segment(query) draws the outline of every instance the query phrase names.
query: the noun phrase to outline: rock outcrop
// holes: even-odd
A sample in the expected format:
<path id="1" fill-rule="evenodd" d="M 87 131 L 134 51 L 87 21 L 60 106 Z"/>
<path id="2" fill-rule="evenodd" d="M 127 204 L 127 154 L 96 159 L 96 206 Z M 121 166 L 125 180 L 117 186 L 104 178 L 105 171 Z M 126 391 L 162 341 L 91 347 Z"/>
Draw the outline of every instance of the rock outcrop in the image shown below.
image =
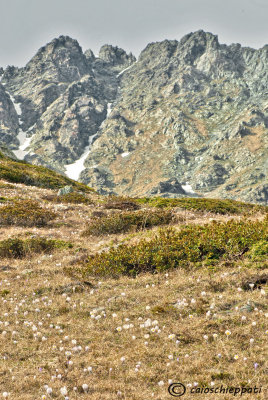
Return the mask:
<path id="1" fill-rule="evenodd" d="M 0 105 L 1 140 L 12 149 L 23 145 L 18 135 L 21 129 L 28 139 L 25 159 L 34 164 L 46 165 L 62 173 L 66 173 L 66 165 L 82 166 L 79 180 L 104 193 L 114 193 L 133 196 L 154 195 L 174 197 L 194 194 L 201 196 L 229 198 L 255 202 L 268 203 L 267 169 L 268 113 L 268 44 L 259 50 L 243 47 L 238 44 L 222 45 L 214 34 L 198 31 L 187 35 L 179 41 L 165 41 L 148 45 L 142 52 L 137 62 L 134 56 L 117 47 L 105 45 L 100 49 L 98 57 L 90 50 L 83 52 L 77 41 L 63 36 L 42 47 L 24 68 L 9 67 L 3 72 L 0 88 Z M 16 102 L 20 105 L 21 115 L 16 114 Z M 190 192 L 184 188 L 187 181 Z"/>

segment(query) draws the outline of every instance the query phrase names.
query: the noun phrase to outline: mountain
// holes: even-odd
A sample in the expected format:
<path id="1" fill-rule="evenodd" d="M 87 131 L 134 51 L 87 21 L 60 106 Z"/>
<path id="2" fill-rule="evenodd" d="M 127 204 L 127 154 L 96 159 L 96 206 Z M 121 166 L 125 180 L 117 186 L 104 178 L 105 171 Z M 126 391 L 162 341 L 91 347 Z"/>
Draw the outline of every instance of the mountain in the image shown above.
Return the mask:
<path id="1" fill-rule="evenodd" d="M 258 50 L 234 44 L 228 46 L 219 43 L 217 36 L 201 30 L 184 36 L 180 41 L 170 40 L 149 44 L 136 60 L 134 56 L 117 47 L 104 45 L 97 56 L 90 50 L 83 52 L 77 41 L 65 36 L 59 37 L 40 49 L 24 68 L 8 67 L 3 71 L 0 87 L 0 138 L 17 156 L 33 164 L 46 166 L 89 185 L 104 194 L 115 193 L 120 195 L 141 196 L 159 195 L 166 197 L 200 196 L 227 198 L 252 202 L 268 203 L 267 169 L 268 165 L 267 137 L 268 129 L 268 45 Z"/>

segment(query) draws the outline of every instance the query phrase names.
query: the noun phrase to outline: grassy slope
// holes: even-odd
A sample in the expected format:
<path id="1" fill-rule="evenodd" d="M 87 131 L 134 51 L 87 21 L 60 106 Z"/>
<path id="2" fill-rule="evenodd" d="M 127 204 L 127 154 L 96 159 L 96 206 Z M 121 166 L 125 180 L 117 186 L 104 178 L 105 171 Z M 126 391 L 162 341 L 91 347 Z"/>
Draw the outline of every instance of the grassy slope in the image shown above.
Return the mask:
<path id="1" fill-rule="evenodd" d="M 71 185 L 77 189 L 84 192 L 89 192 L 94 190 L 85 185 L 72 180 L 56 172 L 44 167 L 32 165 L 27 163 L 23 161 L 15 161 L 6 156 L 0 152 L 0 179 L 2 179 L 12 183 L 22 183 L 27 185 L 38 186 L 38 187 L 56 189 L 67 185 Z"/>
<path id="2" fill-rule="evenodd" d="M 262 289 L 248 290 L 247 281 L 251 282 L 254 276 L 268 273 L 267 259 L 264 254 L 254 259 L 245 256 L 232 260 L 222 260 L 189 269 L 179 268 L 155 275 L 143 274 L 134 279 L 125 276 L 117 279 L 88 276 L 83 279 L 79 273 L 80 263 L 85 261 L 89 255 L 108 249 L 110 245 L 139 243 L 142 238 L 149 240 L 156 235 L 158 228 L 146 231 L 106 236 L 100 238 L 81 236 L 92 212 L 106 210 L 93 204 L 61 204 L 46 200 L 55 196 L 56 191 L 19 185 L 1 188 L 1 194 L 5 199 L 17 197 L 37 200 L 42 207 L 56 213 L 56 218 L 44 227 L 0 227 L 0 240 L 17 237 L 22 239 L 43 237 L 73 242 L 73 248 L 51 250 L 49 254 L 30 254 L 24 259 L 0 259 L 0 322 L 0 349 L 0 394 L 5 391 L 10 392 L 10 399 L 23 400 L 50 398 L 46 393 L 45 384 L 53 389 L 53 398 L 61 400 L 60 389 L 66 385 L 70 399 L 114 400 L 118 399 L 139 400 L 150 399 L 165 400 L 173 398 L 167 392 L 168 380 L 178 381 L 193 386 L 196 381 L 199 385 L 232 386 L 265 386 L 267 375 L 267 283 L 262 285 Z M 215 220 L 225 222 L 233 218 L 237 220 L 241 219 L 240 215 L 224 215 L 198 210 L 181 211 L 177 209 L 178 221 L 173 228 L 180 231 L 182 224 L 203 224 Z M 253 220 L 262 220 L 264 208 L 249 217 Z M 263 388 L 262 394 L 254 395 L 254 399 L 264 400 L 268 395 Z M 83 394 L 80 386 L 85 383 L 90 387 L 89 394 Z M 187 394 L 182 397 L 188 400 L 193 398 L 188 385 Z M 142 326 L 149 319 L 155 321 L 152 326 Z M 213 394 L 203 395 L 202 400 L 213 399 Z M 252 399 L 253 395 L 244 394 L 242 399 Z M 250 312 L 242 307 L 251 302 Z M 66 355 L 65 351 L 71 351 L 71 359 Z M 95 194 L 87 194 L 87 198 L 93 198 Z M 225 335 L 227 330 L 231 332 L 230 336 Z"/>

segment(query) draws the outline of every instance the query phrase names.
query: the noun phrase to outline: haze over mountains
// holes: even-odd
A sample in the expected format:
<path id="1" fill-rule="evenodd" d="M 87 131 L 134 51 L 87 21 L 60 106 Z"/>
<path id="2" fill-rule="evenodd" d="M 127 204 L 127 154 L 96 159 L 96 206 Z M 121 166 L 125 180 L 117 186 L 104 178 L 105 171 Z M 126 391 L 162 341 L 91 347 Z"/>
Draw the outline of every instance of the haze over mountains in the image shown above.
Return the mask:
<path id="1" fill-rule="evenodd" d="M 8 67 L 3 71 L 0 86 L 0 142 L 4 143 L 20 158 L 34 164 L 47 166 L 93 187 L 104 194 L 112 193 L 135 196 L 155 195 L 178 197 L 195 193 L 200 196 L 228 198 L 253 202 L 268 203 L 267 171 L 268 167 L 268 45 L 258 50 L 242 47 L 238 44 L 229 45 L 219 44 L 217 36 L 200 30 L 185 36 L 179 41 L 169 40 L 149 44 L 136 60 L 134 56 L 117 47 L 104 45 L 97 56 L 90 50 L 83 52 L 77 41 L 65 36 L 61 36 L 40 49 L 24 68 Z"/>

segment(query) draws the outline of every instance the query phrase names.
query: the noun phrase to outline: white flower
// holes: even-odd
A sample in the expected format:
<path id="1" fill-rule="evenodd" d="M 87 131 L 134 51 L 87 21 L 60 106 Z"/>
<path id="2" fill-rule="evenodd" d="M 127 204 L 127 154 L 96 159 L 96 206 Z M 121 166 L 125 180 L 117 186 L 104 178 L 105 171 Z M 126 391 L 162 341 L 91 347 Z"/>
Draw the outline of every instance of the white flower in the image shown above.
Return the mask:
<path id="1" fill-rule="evenodd" d="M 82 384 L 82 389 L 85 391 L 83 392 L 87 392 L 89 388 L 87 384 Z"/>
<path id="2" fill-rule="evenodd" d="M 235 355 L 234 358 L 236 360 L 240 357 L 237 355 Z"/>
<path id="3" fill-rule="evenodd" d="M 61 395 L 66 396 L 67 396 L 68 392 L 66 386 L 65 386 L 61 388 L 60 391 Z"/>
<path id="4" fill-rule="evenodd" d="M 250 340 L 250 344 L 253 344 L 254 340 L 254 338 L 251 338 Z"/>
<path id="5" fill-rule="evenodd" d="M 228 330 L 225 331 L 226 336 L 230 336 L 231 334 L 232 333 Z"/>
<path id="6" fill-rule="evenodd" d="M 9 393 L 7 392 L 3 392 L 2 396 L 5 398 L 7 398 L 9 395 Z"/>
<path id="7" fill-rule="evenodd" d="M 120 326 L 115 329 L 119 332 L 121 332 L 122 331 L 122 327 Z"/>
<path id="8" fill-rule="evenodd" d="M 121 362 L 125 362 L 125 357 L 121 357 L 120 361 L 121 359 Z"/>
<path id="9" fill-rule="evenodd" d="M 49 395 L 52 394 L 52 388 L 50 387 L 48 387 L 46 391 L 48 395 L 49 393 Z"/>
<path id="10" fill-rule="evenodd" d="M 241 319 L 243 321 L 247 320 L 246 319 L 246 316 L 242 316 Z"/>
<path id="11" fill-rule="evenodd" d="M 168 338 L 170 339 L 174 339 L 175 338 L 175 334 L 170 334 Z"/>
<path id="12" fill-rule="evenodd" d="M 159 386 L 163 386 L 164 384 L 164 382 L 163 381 L 159 381 L 158 384 Z"/>

